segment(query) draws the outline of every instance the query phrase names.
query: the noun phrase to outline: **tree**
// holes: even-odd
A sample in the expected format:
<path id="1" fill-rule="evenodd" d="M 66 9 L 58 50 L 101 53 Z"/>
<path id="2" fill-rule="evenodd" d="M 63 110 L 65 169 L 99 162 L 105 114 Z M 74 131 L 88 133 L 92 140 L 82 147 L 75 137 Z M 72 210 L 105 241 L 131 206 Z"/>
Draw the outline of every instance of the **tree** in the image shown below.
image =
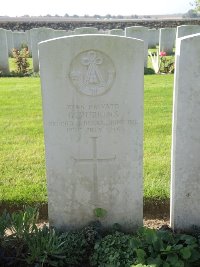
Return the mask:
<path id="1" fill-rule="evenodd" d="M 194 0 L 194 3 L 192 5 L 196 7 L 194 8 L 198 11 L 200 11 L 200 0 Z"/>

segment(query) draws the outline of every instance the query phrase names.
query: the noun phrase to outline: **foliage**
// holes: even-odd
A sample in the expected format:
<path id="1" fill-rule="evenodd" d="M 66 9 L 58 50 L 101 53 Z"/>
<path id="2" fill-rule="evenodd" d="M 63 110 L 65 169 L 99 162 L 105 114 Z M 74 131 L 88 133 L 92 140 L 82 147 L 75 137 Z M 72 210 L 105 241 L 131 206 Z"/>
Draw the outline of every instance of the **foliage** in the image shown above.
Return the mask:
<path id="1" fill-rule="evenodd" d="M 155 74 L 155 73 L 154 69 L 145 67 L 144 70 L 144 75 L 150 75 Z"/>
<path id="2" fill-rule="evenodd" d="M 133 237 L 133 236 L 118 232 L 116 232 L 116 233 L 105 236 L 104 238 L 96 242 L 96 243 L 94 247 L 94 252 L 91 257 L 90 260 L 91 265 L 94 266 L 104 267 L 107 266 L 120 266 L 129 267 L 135 260 L 136 256 L 136 252 L 134 249 L 138 246 L 138 242 L 140 246 L 140 241 Z"/>
<path id="3" fill-rule="evenodd" d="M 167 267 L 190 267 L 199 266 L 200 262 L 200 250 L 198 240 L 192 236 L 184 234 L 173 234 L 171 231 L 163 230 L 158 231 L 147 228 L 143 228 L 134 236 L 116 232 L 115 234 L 106 236 L 95 244 L 93 255 L 91 257 L 91 262 L 92 266 L 98 266 L 102 267 L 107 266 L 135 266 L 140 267 L 144 266 Z"/>
<path id="4" fill-rule="evenodd" d="M 29 64 L 28 60 L 29 54 L 29 52 L 27 48 L 22 48 L 21 50 L 15 49 L 13 49 L 13 57 L 15 58 L 15 62 L 17 66 L 17 72 L 20 73 L 24 74 L 24 75 L 28 73 Z"/>
<path id="5" fill-rule="evenodd" d="M 106 217 L 107 213 L 107 210 L 106 210 L 102 208 L 95 208 L 93 212 L 94 212 L 94 215 L 98 218 L 102 218 Z"/>
<path id="6" fill-rule="evenodd" d="M 167 56 L 164 56 L 160 57 L 160 63 L 159 72 L 162 73 L 174 73 L 174 60 L 170 57 L 169 59 Z"/>
<path id="7" fill-rule="evenodd" d="M 171 56 L 167 56 L 167 53 L 163 51 L 160 52 L 160 54 L 158 54 L 158 49 L 157 52 L 153 53 L 152 54 L 150 50 L 149 53 L 151 60 L 152 65 L 155 72 L 156 73 L 174 73 L 174 66 L 175 66 L 174 62 L 174 58 Z"/>
<path id="8" fill-rule="evenodd" d="M 131 267 L 196 267 L 200 266 L 200 242 L 199 238 L 185 234 L 175 234 L 168 230 L 154 230 L 147 228 L 142 228 L 135 234 L 127 234 L 118 231 L 106 233 L 99 222 L 94 222 L 78 230 L 70 231 L 62 233 L 57 231 L 53 228 L 50 228 L 45 225 L 41 228 L 37 228 L 38 208 L 25 207 L 24 211 L 14 212 L 12 215 L 5 211 L 0 218 L 0 266 L 23 267 L 35 266 L 42 267 L 54 266 L 63 267 L 76 267 L 91 266 L 106 267 L 108 266 Z"/>

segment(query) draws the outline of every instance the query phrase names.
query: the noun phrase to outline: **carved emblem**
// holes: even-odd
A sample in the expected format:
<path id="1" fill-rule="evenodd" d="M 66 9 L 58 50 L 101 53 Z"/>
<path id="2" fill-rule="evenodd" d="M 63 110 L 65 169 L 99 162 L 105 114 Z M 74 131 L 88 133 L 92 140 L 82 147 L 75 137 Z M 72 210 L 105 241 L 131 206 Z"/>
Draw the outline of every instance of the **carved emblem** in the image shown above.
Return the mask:
<path id="1" fill-rule="evenodd" d="M 115 69 L 114 65 L 112 61 L 108 56 L 103 53 L 99 51 L 94 50 L 91 50 L 80 53 L 71 61 L 70 71 L 69 75 L 73 85 L 80 92 L 86 95 L 93 96 L 98 96 L 103 94 L 107 92 L 111 87 L 114 81 L 115 77 Z"/>

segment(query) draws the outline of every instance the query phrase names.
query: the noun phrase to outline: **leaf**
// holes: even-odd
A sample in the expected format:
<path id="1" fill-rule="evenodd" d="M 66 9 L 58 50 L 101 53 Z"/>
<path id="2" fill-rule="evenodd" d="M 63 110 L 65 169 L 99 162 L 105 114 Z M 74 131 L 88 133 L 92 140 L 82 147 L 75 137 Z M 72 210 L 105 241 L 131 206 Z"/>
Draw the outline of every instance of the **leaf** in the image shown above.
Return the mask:
<path id="1" fill-rule="evenodd" d="M 145 261 L 146 253 L 143 249 L 136 249 L 136 253 L 137 255 L 138 261 L 143 263 Z"/>
<path id="2" fill-rule="evenodd" d="M 106 217 L 107 213 L 107 211 L 105 209 L 101 208 L 95 208 L 94 211 L 94 215 L 99 218 L 103 218 Z"/>
<path id="3" fill-rule="evenodd" d="M 189 247 L 185 247 L 181 249 L 180 252 L 184 260 L 185 258 L 186 260 L 190 258 L 192 253 L 191 252 L 190 248 Z"/>

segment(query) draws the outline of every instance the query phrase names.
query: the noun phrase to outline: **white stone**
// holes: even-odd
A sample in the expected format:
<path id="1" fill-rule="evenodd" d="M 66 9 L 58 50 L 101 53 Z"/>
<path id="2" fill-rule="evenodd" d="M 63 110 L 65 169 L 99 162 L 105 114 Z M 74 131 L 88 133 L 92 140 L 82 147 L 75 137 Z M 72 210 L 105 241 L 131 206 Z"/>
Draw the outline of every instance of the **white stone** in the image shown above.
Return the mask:
<path id="1" fill-rule="evenodd" d="M 8 53 L 7 38 L 6 34 L 6 30 L 2 29 L 0 29 L 0 71 L 4 71 L 2 72 L 7 73 L 9 72 Z"/>
<path id="2" fill-rule="evenodd" d="M 147 67 L 148 61 L 148 28 L 141 26 L 134 26 L 130 27 L 126 27 L 125 30 L 125 36 L 128 37 L 139 39 L 144 41 L 144 66 Z"/>
<path id="3" fill-rule="evenodd" d="M 22 45 L 28 45 L 28 43 L 27 36 L 25 32 L 20 32 L 14 31 L 13 34 L 13 38 L 14 48 L 20 50 L 22 47 Z"/>
<path id="4" fill-rule="evenodd" d="M 98 33 L 98 29 L 94 27 L 80 27 L 82 28 L 77 28 L 74 30 L 74 34 L 76 35 L 83 34 L 94 34 Z"/>
<path id="5" fill-rule="evenodd" d="M 42 28 L 34 28 L 30 30 L 31 42 L 32 51 L 33 67 L 34 72 L 38 72 L 39 71 L 39 67 L 38 50 L 38 43 L 42 41 L 54 38 L 54 30 L 50 28 L 40 27 Z"/>
<path id="6" fill-rule="evenodd" d="M 159 29 L 148 29 L 148 48 L 155 48 L 159 43 Z"/>
<path id="7" fill-rule="evenodd" d="M 108 227 L 115 223 L 119 223 L 127 230 L 132 230 L 142 225 L 143 216 L 142 183 L 143 111 L 143 73 L 144 69 L 143 54 L 144 49 L 142 41 L 129 38 L 97 34 L 99 35 L 86 35 L 65 37 L 39 43 L 40 70 L 42 86 L 44 121 L 48 191 L 49 220 L 51 225 L 61 228 L 78 228 L 98 218 L 93 214 L 99 208 L 107 211 L 105 218 L 99 218 L 104 226 Z"/>
<path id="8" fill-rule="evenodd" d="M 14 46 L 13 38 L 13 34 L 11 30 L 6 30 L 7 43 L 8 49 L 8 54 L 11 55 L 12 55 L 13 50 Z"/>
<path id="9" fill-rule="evenodd" d="M 193 34 L 200 33 L 200 25 L 182 25 L 177 27 L 176 38 L 178 38 Z"/>
<path id="10" fill-rule="evenodd" d="M 172 151 L 172 172 L 171 195 L 171 226 L 176 230 L 191 230 L 193 225 L 200 227 L 200 146 L 200 74 L 200 34 L 196 34 L 178 39 L 177 43 L 176 54 L 175 79 L 173 116 L 173 128 Z"/>
<path id="11" fill-rule="evenodd" d="M 174 28 L 162 28 L 160 29 L 159 42 L 159 52 L 166 52 L 168 54 L 172 54 L 175 46 L 176 34 L 176 29 Z"/>
<path id="12" fill-rule="evenodd" d="M 114 35 L 120 36 L 124 36 L 125 34 L 124 30 L 122 29 L 113 29 L 109 31 L 109 34 Z"/>
<path id="13" fill-rule="evenodd" d="M 30 30 L 27 30 L 26 33 L 27 38 L 27 42 L 28 46 L 29 54 L 32 55 L 32 51 L 31 42 Z"/>
<path id="14" fill-rule="evenodd" d="M 70 35 L 70 33 L 64 30 L 54 30 L 54 36 L 55 38 L 60 37 L 66 36 Z"/>

